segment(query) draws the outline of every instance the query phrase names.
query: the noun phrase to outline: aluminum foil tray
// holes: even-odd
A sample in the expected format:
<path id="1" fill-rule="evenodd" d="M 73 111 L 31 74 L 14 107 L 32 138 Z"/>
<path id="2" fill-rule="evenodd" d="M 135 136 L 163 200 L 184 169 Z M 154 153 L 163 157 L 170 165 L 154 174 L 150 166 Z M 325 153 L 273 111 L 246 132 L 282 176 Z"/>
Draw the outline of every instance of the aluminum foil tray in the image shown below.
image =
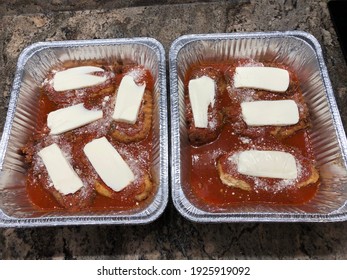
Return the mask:
<path id="1" fill-rule="evenodd" d="M 346 160 L 347 146 L 346 137 L 336 103 L 319 43 L 313 36 L 307 33 L 298 31 L 289 32 L 215 34 L 189 35 L 180 37 L 173 42 L 170 49 L 169 58 L 170 69 L 171 135 L 172 143 L 171 150 L 172 198 L 175 206 L 180 213 L 189 220 L 196 222 L 328 222 L 347 220 L 347 177 Z M 198 206 L 191 197 L 189 175 L 190 162 L 189 153 L 186 152 L 189 147 L 185 117 L 184 86 L 184 78 L 188 68 L 192 65 L 205 61 L 221 62 L 226 60 L 248 58 L 258 61 L 278 62 L 286 64 L 297 73 L 304 97 L 309 109 L 312 121 L 312 128 L 310 132 L 313 148 L 321 178 L 321 184 L 315 197 L 306 204 L 294 206 L 263 204 L 252 205 L 246 204 L 221 210 Z"/>
<path id="2" fill-rule="evenodd" d="M 26 48 L 20 55 L 13 84 L 7 117 L 1 141 L 0 150 L 1 159 L 0 164 L 1 171 L 0 178 L 0 227 L 23 227 L 90 224 L 117 224 L 121 225 L 134 224 L 146 224 L 158 218 L 165 208 L 168 200 L 168 163 L 167 108 L 165 51 L 162 45 L 153 38 L 136 38 L 126 39 L 119 39 L 50 42 L 36 43 Z M 154 89 L 153 136 L 153 161 L 151 165 L 152 174 L 157 190 L 152 200 L 142 209 L 134 211 L 125 211 L 119 212 L 107 210 L 95 212 L 87 212 L 72 214 L 68 212 L 49 212 L 39 211 L 33 207 L 27 196 L 25 185 L 25 167 L 22 156 L 18 151 L 26 142 L 35 124 L 35 117 L 37 113 L 38 90 L 48 72 L 51 67 L 68 60 L 105 59 L 116 59 L 124 60 L 132 60 L 144 66 L 150 70 L 155 80 Z"/>

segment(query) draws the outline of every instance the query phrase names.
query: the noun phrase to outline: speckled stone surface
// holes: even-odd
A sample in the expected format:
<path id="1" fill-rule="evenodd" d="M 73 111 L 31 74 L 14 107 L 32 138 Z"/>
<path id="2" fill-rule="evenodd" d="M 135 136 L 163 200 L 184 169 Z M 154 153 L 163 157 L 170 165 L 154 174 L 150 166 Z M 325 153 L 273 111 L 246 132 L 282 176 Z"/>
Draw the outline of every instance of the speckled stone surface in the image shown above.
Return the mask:
<path id="1" fill-rule="evenodd" d="M 172 41 L 180 35 L 194 33 L 301 30 L 313 34 L 321 44 L 333 87 L 344 125 L 347 126 L 347 110 L 345 106 L 347 99 L 347 70 L 327 8 L 327 1 L 310 0 L 206 1 L 119 1 L 76 1 L 81 4 L 70 4 L 75 1 L 54 0 L 49 4 L 44 1 L 0 1 L 0 95 L 0 127 L 2 128 L 5 119 L 11 86 L 19 53 L 27 46 L 39 41 L 147 36 L 153 37 L 162 42 L 167 52 Z M 180 216 L 170 202 L 165 212 L 158 220 L 148 225 L 138 226 L 78 226 L 23 229 L 0 229 L 0 259 L 7 259 L 347 259 L 347 223 L 305 224 L 240 223 L 232 224 L 198 224 L 190 222 Z"/>

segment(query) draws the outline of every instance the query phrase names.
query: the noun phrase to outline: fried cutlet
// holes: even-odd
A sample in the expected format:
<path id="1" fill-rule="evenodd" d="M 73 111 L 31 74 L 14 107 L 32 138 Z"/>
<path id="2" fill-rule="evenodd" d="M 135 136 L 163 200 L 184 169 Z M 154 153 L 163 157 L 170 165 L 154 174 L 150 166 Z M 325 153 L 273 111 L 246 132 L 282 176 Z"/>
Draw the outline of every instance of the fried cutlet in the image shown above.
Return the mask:
<path id="1" fill-rule="evenodd" d="M 302 188 L 311 184 L 316 183 L 319 179 L 319 174 L 311 159 L 305 157 L 297 150 L 293 148 L 285 146 L 276 141 L 267 141 L 262 143 L 256 144 L 243 145 L 242 147 L 235 147 L 230 151 L 219 158 L 217 164 L 218 173 L 222 183 L 230 187 L 238 188 L 249 191 L 259 188 L 268 188 L 269 190 L 272 188 Z M 288 153 L 294 156 L 297 168 L 297 177 L 294 179 L 278 179 L 245 175 L 238 172 L 238 157 L 240 152 L 249 151 L 249 150 L 266 151 L 280 151 Z"/>
<path id="2" fill-rule="evenodd" d="M 151 129 L 152 124 L 153 106 L 153 99 L 152 92 L 148 90 L 145 90 L 142 102 L 137 119 L 136 124 L 131 124 L 117 121 L 113 120 L 110 126 L 110 133 L 113 139 L 120 142 L 125 143 L 137 142 L 142 140 L 146 138 L 149 133 Z"/>
<path id="3" fill-rule="evenodd" d="M 206 76 L 214 80 L 216 85 L 215 102 L 213 107 L 210 105 L 208 108 L 208 121 L 207 128 L 201 128 L 195 126 L 193 113 L 191 103 L 189 97 L 188 87 L 186 88 L 185 99 L 186 108 L 185 113 L 188 132 L 188 136 L 191 144 L 197 146 L 205 144 L 214 141 L 219 135 L 221 131 L 223 124 L 223 115 L 221 111 L 222 107 L 222 96 L 224 92 L 226 85 L 221 72 L 212 67 L 201 67 L 193 70 L 188 80 L 199 78 L 203 76 Z"/>
<path id="4" fill-rule="evenodd" d="M 153 106 L 153 85 L 152 77 L 149 71 L 143 67 L 138 65 L 129 65 L 121 68 L 116 72 L 123 77 L 126 75 L 133 77 L 135 83 L 139 85 L 145 84 L 145 89 L 142 100 L 140 106 L 137 118 L 135 123 L 133 124 L 121 121 L 112 120 L 110 127 L 110 134 L 114 140 L 123 143 L 129 143 L 141 141 L 147 137 L 150 131 L 152 126 Z M 117 97 L 119 86 L 116 90 L 116 101 Z"/>
<path id="5" fill-rule="evenodd" d="M 53 102 L 57 104 L 69 104 L 84 103 L 86 108 L 90 109 L 94 107 L 89 104 L 101 103 L 97 102 L 106 96 L 110 96 L 114 94 L 115 88 L 115 75 L 112 68 L 102 64 L 102 61 L 87 60 L 82 62 L 69 61 L 51 70 L 48 74 L 40 89 L 41 93 L 45 95 Z M 93 75 L 98 76 L 105 76 L 107 80 L 100 84 L 83 88 L 78 89 L 74 89 L 62 91 L 56 91 L 53 86 L 53 81 L 55 73 L 61 71 L 80 66 L 93 66 L 98 67 L 104 70 L 93 73 Z"/>
<path id="6" fill-rule="evenodd" d="M 83 187 L 74 193 L 70 194 L 62 194 L 55 188 L 45 167 L 42 161 L 38 155 L 38 151 L 54 142 L 51 137 L 46 137 L 39 140 L 33 141 L 29 141 L 22 149 L 26 161 L 30 166 L 29 175 L 28 180 L 42 187 L 55 198 L 55 199 L 62 207 L 71 211 L 79 211 L 92 204 L 95 194 L 92 183 L 90 184 L 91 179 L 84 176 L 81 178 L 83 182 Z M 80 158 L 78 161 L 71 157 L 69 160 L 73 168 L 77 173 L 84 172 L 91 172 L 90 168 L 88 170 L 88 164 Z M 68 149 L 71 149 L 67 141 L 64 140 L 58 143 L 60 146 L 64 146 Z"/>
<path id="7" fill-rule="evenodd" d="M 125 188 L 129 188 L 131 189 L 135 188 L 136 190 L 133 194 L 133 196 L 134 200 L 139 202 L 144 200 L 148 198 L 153 190 L 153 184 L 149 174 L 143 174 L 140 179 L 138 179 L 132 183 L 131 183 Z M 95 184 L 95 188 L 96 192 L 103 196 L 113 199 L 114 199 L 122 195 L 118 192 L 116 192 L 107 186 L 101 181 L 96 181 Z"/>

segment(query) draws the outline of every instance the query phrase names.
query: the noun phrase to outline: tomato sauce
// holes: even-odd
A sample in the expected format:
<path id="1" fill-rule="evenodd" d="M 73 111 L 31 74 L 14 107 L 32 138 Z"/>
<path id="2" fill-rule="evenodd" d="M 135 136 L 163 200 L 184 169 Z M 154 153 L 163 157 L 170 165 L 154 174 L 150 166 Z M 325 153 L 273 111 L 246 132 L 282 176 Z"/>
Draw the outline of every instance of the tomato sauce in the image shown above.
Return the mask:
<path id="1" fill-rule="evenodd" d="M 319 182 L 300 188 L 284 188 L 280 190 L 271 189 L 271 185 L 264 189 L 254 188 L 250 191 L 243 190 L 236 187 L 230 187 L 222 183 L 218 173 L 217 164 L 219 158 L 230 151 L 231 147 L 236 146 L 240 147 L 249 145 L 262 138 L 273 139 L 268 130 L 252 137 L 246 137 L 237 133 L 234 122 L 225 118 L 223 127 L 220 134 L 216 140 L 206 144 L 197 146 L 190 145 L 189 152 L 190 165 L 189 180 L 190 184 L 185 185 L 185 191 L 189 198 L 202 208 L 223 209 L 234 206 L 238 204 L 251 203 L 270 203 L 276 205 L 288 205 L 301 204 L 310 200 L 316 194 L 319 184 Z M 225 92 L 218 98 L 222 98 L 221 102 L 225 108 L 232 107 L 236 104 L 227 88 L 231 78 L 228 74 L 230 71 L 230 65 L 235 65 L 235 62 L 230 64 L 226 63 L 210 63 L 194 65 L 187 71 L 185 79 L 185 95 L 188 91 L 188 83 L 196 71 L 200 71 L 205 67 L 213 67 L 223 72 L 225 85 L 220 84 L 219 87 Z M 280 139 L 278 143 L 299 150 L 304 157 L 314 161 L 314 157 L 312 147 L 307 129 L 302 129 L 283 139 Z M 291 80 L 296 79 L 294 73 L 290 72 Z M 268 101 L 273 98 L 267 96 Z M 238 61 L 238 66 L 242 63 Z"/>
<path id="2" fill-rule="evenodd" d="M 47 126 L 47 117 L 50 112 L 66 106 L 66 102 L 76 104 L 76 100 L 71 97 L 76 93 L 69 92 L 68 96 L 62 97 L 61 102 L 56 98 L 50 98 L 53 93 L 43 87 L 40 89 L 40 95 L 38 104 L 39 108 L 39 113 L 37 117 L 37 125 L 31 139 L 27 145 L 26 153 L 30 153 L 29 167 L 27 173 L 27 182 L 26 187 L 28 195 L 31 201 L 38 209 L 46 211 L 64 210 L 64 206 L 58 202 L 49 186 L 49 176 L 45 168 L 41 166 L 37 167 L 37 153 L 42 147 L 46 146 L 52 142 L 57 142 L 62 146 L 66 145 L 69 149 L 71 158 L 70 162 L 74 169 L 79 171 L 79 176 L 85 184 L 87 188 L 92 189 L 83 194 L 71 195 L 67 195 L 63 198 L 76 204 L 80 203 L 78 199 L 82 198 L 89 203 L 80 202 L 84 207 L 71 207 L 70 211 L 91 210 L 127 210 L 141 207 L 150 200 L 150 196 L 155 192 L 154 187 L 149 197 L 143 201 L 137 201 L 134 197 L 143 191 L 140 187 L 141 179 L 135 179 L 135 181 L 126 187 L 111 198 L 103 196 L 94 191 L 94 181 L 103 182 L 93 169 L 83 151 L 84 146 L 93 139 L 105 136 L 118 151 L 131 168 L 134 173 L 136 178 L 140 178 L 144 174 L 150 174 L 150 166 L 152 159 L 152 131 L 151 129 L 145 139 L 131 143 L 123 143 L 114 140 L 110 134 L 110 121 L 101 120 L 83 127 L 75 129 L 57 136 L 55 138 L 49 136 L 49 129 Z M 113 110 L 114 103 L 111 102 L 113 96 L 108 91 L 102 96 L 96 98 L 91 94 L 83 94 L 78 101 L 83 103 L 92 108 L 102 108 L 103 112 L 105 118 L 109 117 Z M 134 78 L 135 82 L 139 84 L 146 83 L 146 90 L 153 92 L 154 86 L 154 82 L 153 78 L 148 70 L 138 66 L 144 74 Z M 118 67 L 115 77 L 112 81 L 114 88 L 118 87 L 122 78 L 127 72 L 125 71 L 120 72 Z M 124 70 L 130 70 L 125 65 Z M 100 105 L 107 100 L 106 105 Z M 105 96 L 110 96 L 106 100 Z"/>

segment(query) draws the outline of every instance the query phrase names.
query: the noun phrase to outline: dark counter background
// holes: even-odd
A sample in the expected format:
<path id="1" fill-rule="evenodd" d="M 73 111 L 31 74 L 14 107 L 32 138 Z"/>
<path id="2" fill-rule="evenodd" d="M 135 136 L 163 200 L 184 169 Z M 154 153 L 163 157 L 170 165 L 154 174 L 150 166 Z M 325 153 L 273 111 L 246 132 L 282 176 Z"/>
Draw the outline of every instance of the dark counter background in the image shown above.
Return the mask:
<path id="1" fill-rule="evenodd" d="M 58 0 L 47 1 L 4 0 L 0 1 L 0 130 L 5 120 L 11 86 L 19 53 L 27 46 L 39 41 L 147 36 L 156 38 L 164 45 L 167 55 L 172 41 L 183 34 L 230 32 L 301 30 L 313 34 L 321 44 L 338 105 L 346 129 L 347 122 L 347 110 L 345 106 L 347 97 L 347 70 L 329 14 L 326 0 L 235 1 L 161 0 L 137 0 L 100 1 L 84 0 L 80 1 Z M 170 202 L 164 214 L 156 221 L 148 225 L 136 226 L 74 226 L 25 229 L 0 229 L 0 259 L 347 259 L 347 222 L 321 224 L 317 223 L 278 224 L 272 223 L 198 224 L 190 222 L 181 217 Z"/>

